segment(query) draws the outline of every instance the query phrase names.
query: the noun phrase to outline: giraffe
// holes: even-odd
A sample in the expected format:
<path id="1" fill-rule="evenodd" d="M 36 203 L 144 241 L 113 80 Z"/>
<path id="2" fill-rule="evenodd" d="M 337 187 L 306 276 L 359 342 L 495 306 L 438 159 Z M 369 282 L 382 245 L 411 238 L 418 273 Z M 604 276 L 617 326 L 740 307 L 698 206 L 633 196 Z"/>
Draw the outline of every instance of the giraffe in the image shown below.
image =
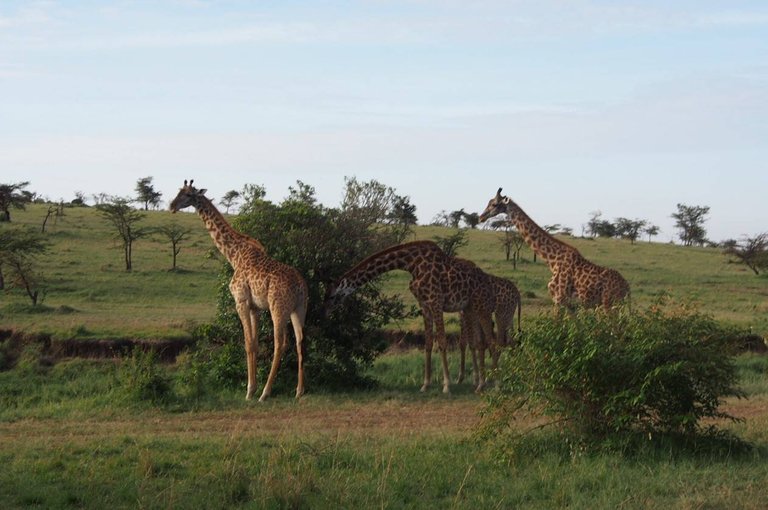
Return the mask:
<path id="1" fill-rule="evenodd" d="M 514 323 L 514 316 L 516 311 L 518 316 L 518 333 L 520 330 L 522 302 L 520 292 L 512 281 L 488 273 L 484 273 L 494 307 L 493 313 L 495 320 L 496 331 L 494 337 L 481 339 L 477 338 L 478 332 L 474 332 L 474 347 L 470 342 L 470 337 L 463 335 L 459 339 L 460 355 L 460 369 L 458 382 L 462 382 L 465 376 L 465 353 L 468 343 L 471 350 L 473 361 L 473 375 L 476 384 L 480 384 L 478 379 L 485 369 L 478 366 L 478 362 L 482 361 L 484 365 L 484 352 L 487 347 L 490 351 L 492 358 L 492 370 L 496 370 L 501 348 L 509 344 L 508 331 Z"/>
<path id="2" fill-rule="evenodd" d="M 274 326 L 274 352 L 270 372 L 259 401 L 263 402 L 271 393 L 272 386 L 276 377 L 279 364 L 288 342 L 287 323 L 290 319 L 294 331 L 298 356 L 298 383 L 296 391 L 296 399 L 303 395 L 305 382 L 303 360 L 303 331 L 308 301 L 308 288 L 305 281 L 296 269 L 267 256 L 264 246 L 257 240 L 234 230 L 205 194 L 206 190 L 194 188 L 192 179 L 185 183 L 169 207 L 172 213 L 190 206 L 194 207 L 204 223 L 218 249 L 226 258 L 235 271 L 229 285 L 244 332 L 248 379 L 246 399 L 250 401 L 256 389 L 257 382 L 258 326 L 260 310 L 269 310 Z"/>
<path id="3" fill-rule="evenodd" d="M 478 393 L 485 387 L 485 369 L 484 342 L 493 343 L 493 329 L 492 316 L 497 304 L 495 292 L 488 275 L 472 262 L 455 256 L 452 261 L 468 274 L 472 276 L 469 306 L 460 312 L 461 330 L 459 341 L 460 355 L 460 370 L 457 382 L 463 382 L 465 370 L 465 354 L 466 346 L 469 345 L 472 355 L 474 384 Z"/>
<path id="4" fill-rule="evenodd" d="M 436 243 L 429 241 L 414 241 L 391 247 L 371 255 L 346 272 L 337 283 L 327 289 L 324 307 L 328 311 L 339 305 L 342 300 L 361 286 L 382 274 L 394 270 L 407 270 L 413 277 L 408 287 L 419 303 L 423 315 L 425 330 L 425 351 L 424 382 L 420 391 L 426 391 L 431 383 L 431 354 L 435 339 L 440 347 L 443 376 L 443 393 L 450 393 L 446 342 L 443 313 L 464 311 L 466 332 L 471 330 L 469 326 L 477 321 L 485 333 L 492 334 L 491 314 L 477 308 L 480 298 L 475 293 L 482 289 L 477 280 L 477 274 L 465 264 L 455 262 L 453 258 L 446 255 Z"/>
<path id="5" fill-rule="evenodd" d="M 608 309 L 630 296 L 630 289 L 628 283 L 618 271 L 600 266 L 585 259 L 577 249 L 555 238 L 539 226 L 524 212 L 522 208 L 509 198 L 501 195 L 502 187 L 496 193 L 480 216 L 480 222 L 498 214 L 507 213 L 509 218 L 515 225 L 529 246 L 548 264 L 552 277 L 548 284 L 548 289 L 556 306 L 571 307 L 576 302 L 586 307 L 596 307 L 601 305 Z"/>

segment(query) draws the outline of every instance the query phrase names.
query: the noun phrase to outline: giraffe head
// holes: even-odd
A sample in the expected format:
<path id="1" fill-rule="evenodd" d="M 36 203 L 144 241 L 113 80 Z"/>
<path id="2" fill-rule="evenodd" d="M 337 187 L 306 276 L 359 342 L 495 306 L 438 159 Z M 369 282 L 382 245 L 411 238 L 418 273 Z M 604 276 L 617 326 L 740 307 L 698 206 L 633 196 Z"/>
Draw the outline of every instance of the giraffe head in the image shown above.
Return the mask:
<path id="1" fill-rule="evenodd" d="M 176 213 L 179 210 L 191 206 L 198 207 L 200 197 L 204 196 L 206 189 L 196 189 L 193 185 L 194 180 L 190 180 L 189 183 L 185 179 L 184 184 L 177 195 L 170 204 L 170 209 L 172 213 Z"/>
<path id="2" fill-rule="evenodd" d="M 479 222 L 483 222 L 494 216 L 507 212 L 507 205 L 510 201 L 509 197 L 504 196 L 501 194 L 502 188 L 499 188 L 496 195 L 489 201 L 485 209 L 481 214 L 479 218 Z"/>
<path id="3" fill-rule="evenodd" d="M 337 308 L 346 297 L 354 292 L 356 288 L 346 280 L 342 279 L 339 283 L 329 285 L 327 288 L 323 305 L 324 315 L 328 316 L 333 310 Z"/>

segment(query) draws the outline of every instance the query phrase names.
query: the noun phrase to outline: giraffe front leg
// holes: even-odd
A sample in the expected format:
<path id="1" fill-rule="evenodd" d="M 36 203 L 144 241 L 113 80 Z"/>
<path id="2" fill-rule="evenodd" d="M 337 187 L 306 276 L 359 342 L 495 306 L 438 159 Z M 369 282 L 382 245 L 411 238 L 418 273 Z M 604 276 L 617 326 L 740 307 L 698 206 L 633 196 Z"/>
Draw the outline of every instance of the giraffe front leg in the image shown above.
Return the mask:
<path id="1" fill-rule="evenodd" d="M 463 311 L 460 315 L 460 335 L 459 339 L 460 361 L 459 374 L 457 380 L 457 384 L 461 384 L 465 377 L 465 366 L 466 350 L 468 345 L 467 330 L 467 321 L 465 313 Z M 470 345 L 470 352 L 472 349 Z"/>
<path id="2" fill-rule="evenodd" d="M 420 391 L 425 393 L 428 389 L 431 382 L 431 368 L 432 370 L 431 356 L 433 345 L 433 321 L 432 312 L 423 308 L 422 313 L 424 319 L 425 329 L 425 348 L 424 381 Z"/>
<path id="3" fill-rule="evenodd" d="M 487 379 L 485 371 L 485 347 L 487 346 L 492 358 L 492 368 L 495 368 L 493 363 L 495 339 L 493 332 L 493 326 L 490 313 L 478 317 L 478 328 L 482 331 L 482 340 L 479 334 L 475 335 L 478 341 L 479 359 L 479 369 L 480 373 L 479 382 L 476 388 L 476 393 L 480 393 L 485 387 L 487 383 Z"/>
<path id="4" fill-rule="evenodd" d="M 259 400 L 261 402 L 265 401 L 270 395 L 273 384 L 276 377 L 279 365 L 287 345 L 287 328 L 286 321 L 281 317 L 274 314 L 272 316 L 274 328 L 274 346 L 273 357 L 271 366 L 267 381 Z"/>
<path id="5" fill-rule="evenodd" d="M 447 355 L 447 338 L 446 340 L 442 311 L 436 315 L 434 321 L 435 325 L 435 332 L 440 350 L 443 372 L 443 394 L 450 394 L 450 379 Z"/>
<path id="6" fill-rule="evenodd" d="M 247 376 L 248 380 L 247 385 L 246 400 L 250 400 L 255 392 L 257 385 L 257 363 L 258 341 L 258 311 L 251 308 L 248 296 L 234 294 L 236 302 L 236 309 L 243 328 L 247 367 Z"/>

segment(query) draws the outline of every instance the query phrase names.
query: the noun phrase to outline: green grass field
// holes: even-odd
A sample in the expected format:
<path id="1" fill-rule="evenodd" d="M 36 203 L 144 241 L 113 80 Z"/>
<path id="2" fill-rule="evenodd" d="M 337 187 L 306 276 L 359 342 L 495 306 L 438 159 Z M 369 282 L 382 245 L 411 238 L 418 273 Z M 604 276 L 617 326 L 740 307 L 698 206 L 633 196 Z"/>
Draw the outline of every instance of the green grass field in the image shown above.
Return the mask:
<path id="1" fill-rule="evenodd" d="M 747 400 L 727 401 L 726 409 L 746 422 L 720 424 L 755 446 L 750 451 L 650 447 L 631 456 L 548 447 L 545 437 L 532 437 L 531 451 L 505 460 L 486 443 L 474 439 L 483 403 L 468 383 L 453 386 L 451 396 L 439 393 L 439 384 L 426 394 L 419 393 L 423 355 L 413 350 L 383 354 L 370 370 L 379 387 L 368 391 L 329 392 L 308 383 L 309 394 L 297 403 L 290 388 L 276 387 L 274 397 L 263 405 L 243 400 L 244 391 L 209 387 L 203 397 L 192 397 L 181 381 L 185 362 L 160 366 L 171 381 L 172 396 L 162 404 L 137 403 L 126 396 L 125 361 L 69 359 L 41 363 L 32 344 L 14 368 L 0 373 L 0 508 L 502 508 L 646 508 L 717 509 L 768 508 L 768 357 L 744 353 L 737 360 Z M 126 273 L 107 224 L 93 209 L 68 209 L 57 225 L 48 227 L 53 247 L 41 265 L 48 282 L 44 312 L 33 313 L 21 295 L 7 293 L 0 304 L 0 328 L 51 333 L 55 339 L 110 338 L 168 339 L 187 336 L 191 325 L 213 319 L 219 262 L 205 257 L 213 246 L 197 215 L 150 212 L 145 223 L 154 226 L 175 221 L 193 229 L 177 261 L 182 271 L 170 272 L 170 244 L 160 239 L 139 240 L 134 249 L 134 272 Z M 632 284 L 634 306 L 644 306 L 664 295 L 696 306 L 720 320 L 768 334 L 768 280 L 730 262 L 716 250 L 619 241 L 569 239 L 588 259 L 620 270 Z M 530 316 L 552 308 L 546 292 L 547 267 L 527 261 L 515 271 L 504 259 L 497 233 L 472 231 L 469 245 L 459 252 L 492 273 L 515 279 L 524 295 L 524 314 Z M 15 221 L 40 226 L 45 212 L 41 205 L 16 213 Z M 391 275 L 387 289 L 410 300 L 405 273 Z M 421 226 L 415 234 L 422 239 L 449 234 L 449 230 Z M 392 328 L 418 329 L 418 320 Z M 456 374 L 456 355 L 451 353 L 452 373 Z"/>

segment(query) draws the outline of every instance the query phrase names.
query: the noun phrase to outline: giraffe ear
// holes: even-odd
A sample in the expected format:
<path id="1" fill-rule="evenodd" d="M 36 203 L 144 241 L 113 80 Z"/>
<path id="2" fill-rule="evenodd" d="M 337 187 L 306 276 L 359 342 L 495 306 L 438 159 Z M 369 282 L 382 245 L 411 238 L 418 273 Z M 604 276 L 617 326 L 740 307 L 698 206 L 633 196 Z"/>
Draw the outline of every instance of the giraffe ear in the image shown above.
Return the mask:
<path id="1" fill-rule="evenodd" d="M 200 195 L 204 195 L 207 191 L 207 189 L 200 189 L 199 191 L 198 189 L 198 194 Z"/>

